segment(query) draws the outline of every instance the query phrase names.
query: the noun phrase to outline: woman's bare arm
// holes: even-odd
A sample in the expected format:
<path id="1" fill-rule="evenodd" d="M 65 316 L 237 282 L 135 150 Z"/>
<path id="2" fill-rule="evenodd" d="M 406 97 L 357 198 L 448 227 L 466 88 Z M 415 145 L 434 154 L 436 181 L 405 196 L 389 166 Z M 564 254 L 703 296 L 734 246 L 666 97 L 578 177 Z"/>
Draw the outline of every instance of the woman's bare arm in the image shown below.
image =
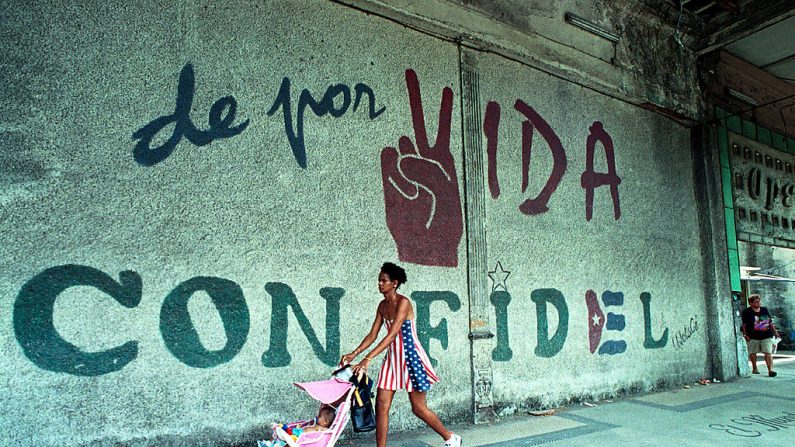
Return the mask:
<path id="1" fill-rule="evenodd" d="M 387 334 L 372 351 L 365 356 L 363 360 L 354 367 L 354 372 L 357 373 L 369 366 L 369 361 L 374 358 L 386 349 L 394 341 L 401 329 L 403 323 L 409 316 L 411 309 L 411 303 L 407 298 L 401 297 L 394 320 Z"/>
<path id="2" fill-rule="evenodd" d="M 353 351 L 342 356 L 340 363 L 344 365 L 349 363 L 355 359 L 358 354 L 362 352 L 370 346 L 376 339 L 381 326 L 383 323 L 383 318 L 380 312 L 380 306 L 379 304 L 373 324 L 368 334 L 364 338 L 357 348 Z"/>

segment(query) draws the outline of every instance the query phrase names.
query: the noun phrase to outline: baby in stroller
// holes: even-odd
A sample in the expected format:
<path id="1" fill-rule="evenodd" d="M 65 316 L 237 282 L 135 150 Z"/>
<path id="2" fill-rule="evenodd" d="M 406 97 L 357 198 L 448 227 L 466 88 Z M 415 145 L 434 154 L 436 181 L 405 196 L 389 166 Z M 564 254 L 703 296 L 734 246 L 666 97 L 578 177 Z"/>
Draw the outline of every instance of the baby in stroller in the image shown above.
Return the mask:
<path id="1" fill-rule="evenodd" d="M 272 428 L 272 436 L 270 440 L 257 440 L 257 447 L 333 447 L 348 422 L 350 411 L 350 404 L 354 389 L 350 382 L 337 377 L 327 380 L 314 382 L 294 383 L 297 387 L 305 391 L 321 403 L 316 419 L 305 421 L 298 421 L 285 424 L 273 423 Z"/>
<path id="2" fill-rule="evenodd" d="M 296 440 L 304 433 L 320 432 L 329 430 L 336 416 L 336 410 L 332 407 L 324 404 L 320 409 L 317 416 L 313 419 L 308 421 L 302 421 L 280 425 L 274 423 L 272 440 L 258 440 L 258 447 L 280 447 L 288 444 L 283 439 L 282 440 L 276 430 L 277 426 L 289 436 Z"/>
<path id="3" fill-rule="evenodd" d="M 329 406 L 323 406 L 319 411 L 318 415 L 315 419 L 315 424 L 308 426 L 303 429 L 303 432 L 307 433 L 310 432 L 315 432 L 328 430 L 331 426 L 335 418 L 336 414 L 336 410 Z"/>

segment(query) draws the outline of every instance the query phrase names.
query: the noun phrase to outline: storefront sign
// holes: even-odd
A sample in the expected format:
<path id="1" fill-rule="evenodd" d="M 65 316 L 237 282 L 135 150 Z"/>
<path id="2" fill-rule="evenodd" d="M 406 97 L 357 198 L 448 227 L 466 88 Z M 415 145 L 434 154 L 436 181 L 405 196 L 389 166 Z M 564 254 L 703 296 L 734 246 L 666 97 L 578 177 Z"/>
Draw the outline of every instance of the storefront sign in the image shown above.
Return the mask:
<path id="1" fill-rule="evenodd" d="M 788 245 L 795 240 L 795 175 L 792 170 L 795 165 L 795 156 L 781 151 L 733 133 L 729 133 L 729 144 L 735 212 L 735 217 L 738 239 L 760 242 L 763 237 L 766 242 Z"/>

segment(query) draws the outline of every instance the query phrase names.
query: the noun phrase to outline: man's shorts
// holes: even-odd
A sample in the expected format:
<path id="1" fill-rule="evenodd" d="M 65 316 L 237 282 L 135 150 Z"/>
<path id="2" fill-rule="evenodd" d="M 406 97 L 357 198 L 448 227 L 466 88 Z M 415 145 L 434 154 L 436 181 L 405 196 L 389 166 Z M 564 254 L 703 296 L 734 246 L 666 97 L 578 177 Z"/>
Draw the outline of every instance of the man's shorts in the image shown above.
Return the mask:
<path id="1" fill-rule="evenodd" d="M 768 353 L 772 354 L 773 350 L 773 338 L 768 338 L 763 340 L 749 339 L 747 342 L 748 350 L 750 354 L 763 353 Z"/>

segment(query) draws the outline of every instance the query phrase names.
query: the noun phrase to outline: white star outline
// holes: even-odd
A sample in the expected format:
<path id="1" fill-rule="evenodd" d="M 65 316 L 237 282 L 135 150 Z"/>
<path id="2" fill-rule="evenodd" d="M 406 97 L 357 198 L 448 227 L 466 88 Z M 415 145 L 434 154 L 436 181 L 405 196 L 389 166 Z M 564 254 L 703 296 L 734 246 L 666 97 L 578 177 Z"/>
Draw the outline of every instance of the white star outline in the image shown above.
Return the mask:
<path id="1" fill-rule="evenodd" d="M 493 292 L 501 287 L 504 291 L 508 291 L 506 282 L 511 273 L 510 271 L 504 270 L 500 262 L 498 261 L 493 271 L 489 271 L 488 274 L 489 277 L 492 281 L 492 287 L 491 291 Z"/>

